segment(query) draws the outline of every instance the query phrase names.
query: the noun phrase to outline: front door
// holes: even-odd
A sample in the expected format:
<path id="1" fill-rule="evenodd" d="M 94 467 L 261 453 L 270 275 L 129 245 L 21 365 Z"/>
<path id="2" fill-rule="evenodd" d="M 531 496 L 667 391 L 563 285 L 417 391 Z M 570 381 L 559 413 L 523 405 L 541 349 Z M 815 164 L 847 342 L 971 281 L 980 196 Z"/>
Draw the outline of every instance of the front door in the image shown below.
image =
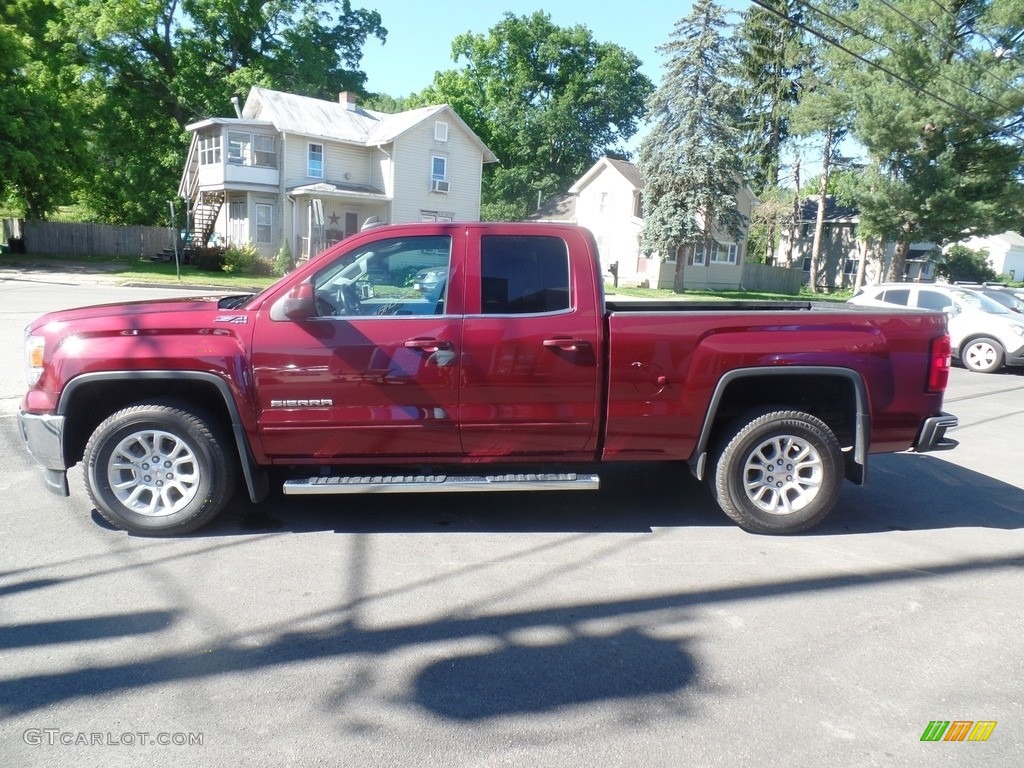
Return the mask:
<path id="1" fill-rule="evenodd" d="M 459 366 L 462 318 L 447 313 L 448 300 L 458 291 L 459 274 L 428 292 L 412 287 L 411 276 L 424 267 L 451 262 L 453 239 L 439 228 L 437 235 L 408 236 L 375 241 L 326 261 L 312 279 L 317 315 L 306 320 L 273 319 L 269 311 L 261 313 L 255 333 L 253 363 L 260 433 L 265 452 L 274 459 L 309 457 L 326 461 L 337 458 L 392 459 L 421 456 L 458 455 L 461 451 L 458 427 Z"/>

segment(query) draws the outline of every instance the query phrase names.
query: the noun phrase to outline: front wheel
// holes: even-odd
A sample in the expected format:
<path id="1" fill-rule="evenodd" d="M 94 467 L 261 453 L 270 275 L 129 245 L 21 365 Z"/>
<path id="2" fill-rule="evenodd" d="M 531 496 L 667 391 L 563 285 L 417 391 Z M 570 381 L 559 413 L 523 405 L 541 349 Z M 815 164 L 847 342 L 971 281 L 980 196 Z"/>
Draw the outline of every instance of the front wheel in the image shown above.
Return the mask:
<path id="1" fill-rule="evenodd" d="M 841 447 L 831 430 L 824 422 L 808 414 L 796 411 L 771 411 L 753 414 L 742 420 L 732 433 L 726 436 L 725 446 L 718 456 L 712 477 L 714 493 L 722 510 L 743 529 L 754 533 L 789 534 L 805 530 L 819 523 L 829 512 L 837 500 L 843 477 L 843 459 Z"/>
<path id="2" fill-rule="evenodd" d="M 235 486 L 235 466 L 225 448 L 225 442 L 210 419 L 171 404 L 154 403 L 132 406 L 113 414 L 99 425 L 88 442 L 84 456 L 86 490 L 97 511 L 113 525 L 135 534 L 150 536 L 180 535 L 196 529 L 212 520 L 230 498 Z"/>
<path id="3" fill-rule="evenodd" d="M 996 341 L 990 338 L 982 337 L 970 341 L 964 348 L 961 354 L 963 364 L 971 371 L 982 373 L 993 373 L 1002 367 L 1004 354 L 1002 346 Z"/>

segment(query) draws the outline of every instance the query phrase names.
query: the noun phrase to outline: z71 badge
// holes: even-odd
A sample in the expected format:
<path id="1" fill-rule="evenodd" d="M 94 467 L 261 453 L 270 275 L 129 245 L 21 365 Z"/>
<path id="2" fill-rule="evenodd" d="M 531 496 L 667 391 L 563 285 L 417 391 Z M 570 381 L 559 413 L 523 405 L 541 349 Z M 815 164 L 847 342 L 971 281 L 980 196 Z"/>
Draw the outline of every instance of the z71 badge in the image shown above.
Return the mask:
<path id="1" fill-rule="evenodd" d="M 214 322 L 219 322 L 235 324 L 248 324 L 248 315 L 219 315 L 214 318 Z"/>

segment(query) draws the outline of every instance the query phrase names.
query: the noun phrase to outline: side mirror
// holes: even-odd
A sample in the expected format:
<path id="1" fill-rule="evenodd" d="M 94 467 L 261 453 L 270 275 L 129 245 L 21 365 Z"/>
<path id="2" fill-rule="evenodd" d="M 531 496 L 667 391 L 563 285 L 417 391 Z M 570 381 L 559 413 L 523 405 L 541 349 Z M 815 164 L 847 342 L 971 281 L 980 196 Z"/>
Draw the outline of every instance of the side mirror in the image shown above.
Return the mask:
<path id="1" fill-rule="evenodd" d="M 945 307 L 943 311 L 951 317 L 958 315 L 961 311 L 961 308 L 957 304 L 952 304 Z"/>
<path id="2" fill-rule="evenodd" d="M 310 281 L 304 281 L 290 288 L 287 294 L 278 299 L 271 308 L 270 316 L 272 320 L 279 321 L 287 320 L 294 321 L 306 320 L 316 315 L 316 310 L 313 286 Z"/>

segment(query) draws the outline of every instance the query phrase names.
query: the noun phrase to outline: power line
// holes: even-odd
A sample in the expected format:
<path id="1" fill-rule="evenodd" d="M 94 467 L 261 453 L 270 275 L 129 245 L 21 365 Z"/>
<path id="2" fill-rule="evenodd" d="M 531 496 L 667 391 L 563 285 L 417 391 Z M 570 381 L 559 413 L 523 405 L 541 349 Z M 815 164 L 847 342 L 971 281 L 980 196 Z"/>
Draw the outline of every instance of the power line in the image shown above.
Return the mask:
<path id="1" fill-rule="evenodd" d="M 930 92 L 880 64 L 872 61 L 846 47 L 839 42 L 795 19 L 770 7 L 762 0 L 750 0 L 756 5 L 786 21 L 800 28 L 825 42 L 841 50 L 870 67 L 881 71 L 915 91 L 923 94 L 949 107 L 957 112 L 990 128 L 995 132 L 1005 134 L 1011 138 L 1019 140 L 1021 137 L 979 115 L 972 113 L 945 99 Z"/>
<path id="2" fill-rule="evenodd" d="M 913 25 L 922 32 L 932 37 L 959 56 L 966 62 L 983 73 L 997 80 L 1003 85 L 1024 96 L 1024 92 L 968 56 L 946 40 L 914 19 L 910 17 L 886 0 L 877 0 L 882 4 Z"/>
<path id="3" fill-rule="evenodd" d="M 796 0 L 813 12 L 827 19 L 853 33 L 883 48 L 893 54 L 898 55 L 897 51 L 884 43 L 830 14 L 813 6 L 805 0 Z M 1000 102 L 974 90 L 967 86 L 945 75 L 941 72 L 937 72 L 939 77 L 967 91 L 973 95 L 983 99 L 998 107 L 1006 113 L 1012 110 Z"/>

